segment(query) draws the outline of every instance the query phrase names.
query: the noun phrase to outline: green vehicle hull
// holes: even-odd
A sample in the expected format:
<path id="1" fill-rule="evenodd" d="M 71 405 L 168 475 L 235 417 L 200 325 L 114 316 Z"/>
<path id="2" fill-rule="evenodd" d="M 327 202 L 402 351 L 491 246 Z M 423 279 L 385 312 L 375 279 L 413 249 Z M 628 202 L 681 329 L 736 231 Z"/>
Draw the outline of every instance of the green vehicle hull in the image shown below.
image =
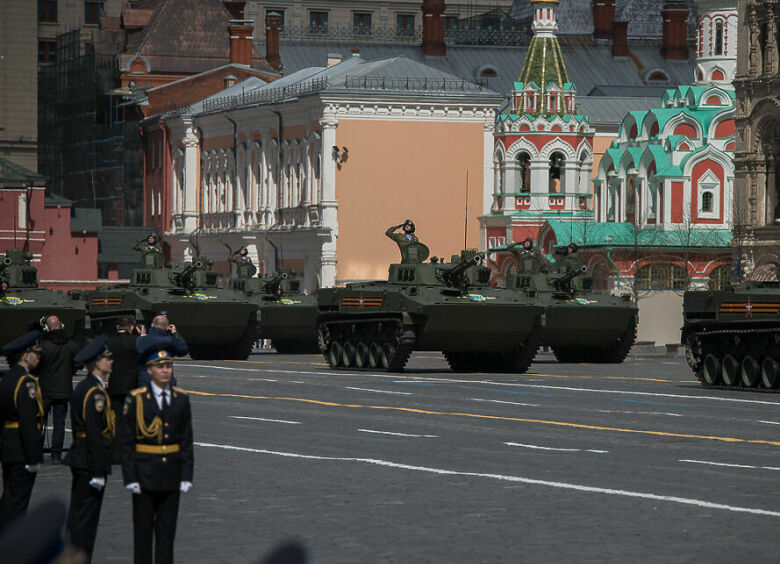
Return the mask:
<path id="1" fill-rule="evenodd" d="M 9 249 L 0 262 L 0 347 L 32 329 L 39 329 L 41 317 L 54 315 L 60 318 L 68 335 L 80 339 L 85 338 L 87 307 L 79 291 L 64 293 L 38 287 L 37 276 L 37 269 L 30 264 L 31 254 L 18 249 Z"/>
<path id="2" fill-rule="evenodd" d="M 317 298 L 300 292 L 300 281 L 294 278 L 295 274 L 293 270 L 288 268 L 280 268 L 275 275 L 263 278 L 249 277 L 231 279 L 230 288 L 257 306 L 257 338 L 270 340 L 279 354 L 313 354 L 320 353 L 317 338 Z"/>
<path id="3" fill-rule="evenodd" d="M 638 307 L 628 294 L 617 296 L 591 291 L 592 280 L 585 276 L 587 269 L 577 258 L 570 256 L 557 265 L 559 271 L 554 274 L 544 272 L 542 259 L 532 252 L 513 251 L 518 258 L 518 272 L 507 275 L 507 287 L 519 293 L 537 296 L 544 305 L 544 319 L 541 344 L 550 347 L 559 362 L 596 363 L 620 363 L 624 360 L 635 340 L 638 321 Z"/>
<path id="4" fill-rule="evenodd" d="M 186 341 L 193 359 L 226 359 L 243 360 L 249 357 L 257 337 L 256 305 L 235 292 L 217 287 L 218 278 L 216 274 L 199 267 L 198 269 L 149 268 L 135 270 L 131 284 L 108 287 L 103 287 L 88 293 L 87 300 L 92 328 L 97 332 L 113 334 L 117 320 L 121 315 L 133 315 L 138 323 L 149 325 L 155 316 L 164 313 Z M 205 264 L 206 260 L 200 261 L 195 260 L 195 264 Z"/>
<path id="5" fill-rule="evenodd" d="M 544 308 L 536 298 L 489 286 L 490 270 L 479 265 L 481 256 L 469 251 L 465 251 L 450 263 L 404 263 L 391 265 L 388 281 L 349 284 L 346 288 L 320 289 L 318 296 L 320 346 L 331 368 L 377 369 L 393 372 L 402 370 L 413 351 L 441 351 L 454 371 L 500 371 L 525 372 L 535 356 L 541 335 L 541 317 Z"/>
<path id="6" fill-rule="evenodd" d="M 687 361 L 699 381 L 705 386 L 744 389 L 777 390 L 780 386 L 780 285 L 776 281 L 738 285 L 722 291 L 686 291 L 683 300 L 683 325 L 680 339 L 686 347 Z"/>

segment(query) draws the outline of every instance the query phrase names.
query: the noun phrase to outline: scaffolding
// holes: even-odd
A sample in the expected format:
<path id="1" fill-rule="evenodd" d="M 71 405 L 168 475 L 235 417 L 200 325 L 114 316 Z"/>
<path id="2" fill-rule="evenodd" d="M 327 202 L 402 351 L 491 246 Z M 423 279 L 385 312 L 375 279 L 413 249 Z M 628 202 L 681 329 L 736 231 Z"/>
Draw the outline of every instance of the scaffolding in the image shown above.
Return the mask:
<path id="1" fill-rule="evenodd" d="M 118 82 L 119 73 L 114 56 L 97 56 L 89 43 L 82 42 L 80 28 L 57 36 L 57 61 L 39 72 L 38 126 L 39 132 L 39 170 L 49 178 L 48 188 L 51 192 L 73 201 L 75 206 L 101 208 L 103 225 L 140 225 L 142 221 L 142 147 L 139 132 L 139 117 L 131 107 L 121 105 L 123 98 L 115 95 L 114 90 Z"/>

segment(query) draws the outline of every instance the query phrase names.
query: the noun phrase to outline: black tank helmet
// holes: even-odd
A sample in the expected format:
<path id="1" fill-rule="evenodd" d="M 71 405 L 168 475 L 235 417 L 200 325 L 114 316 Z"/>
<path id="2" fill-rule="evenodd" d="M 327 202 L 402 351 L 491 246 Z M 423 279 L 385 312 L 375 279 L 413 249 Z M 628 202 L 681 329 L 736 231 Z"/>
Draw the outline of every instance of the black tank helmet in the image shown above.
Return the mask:
<path id="1" fill-rule="evenodd" d="M 523 248 L 528 249 L 532 249 L 534 245 L 534 241 L 532 237 L 527 237 L 523 242 L 522 244 Z"/>
<path id="2" fill-rule="evenodd" d="M 568 245 L 568 247 L 569 253 L 572 254 L 577 253 L 578 249 L 578 245 L 576 243 L 572 242 Z"/>
<path id="3" fill-rule="evenodd" d="M 415 233 L 415 226 L 414 222 L 410 219 L 407 219 L 403 224 L 404 229 L 408 224 L 412 228 L 407 232 L 411 233 Z"/>
<path id="4" fill-rule="evenodd" d="M 149 244 L 155 244 L 158 242 L 156 234 L 152 232 L 148 234 L 147 238 L 146 239 L 148 243 L 151 238 L 152 242 Z"/>

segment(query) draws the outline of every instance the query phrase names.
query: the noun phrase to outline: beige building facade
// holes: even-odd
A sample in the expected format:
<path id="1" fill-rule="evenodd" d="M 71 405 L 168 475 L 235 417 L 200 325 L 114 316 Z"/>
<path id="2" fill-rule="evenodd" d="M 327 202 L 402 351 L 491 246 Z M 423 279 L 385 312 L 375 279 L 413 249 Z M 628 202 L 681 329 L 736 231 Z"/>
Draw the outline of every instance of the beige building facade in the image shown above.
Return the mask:
<path id="1" fill-rule="evenodd" d="M 149 148 L 170 153 L 146 159 L 169 164 L 169 181 L 148 173 L 144 201 L 153 208 L 151 216 L 169 246 L 171 262 L 180 263 L 192 256 L 191 237 L 195 235 L 201 252 L 217 260 L 217 267 L 226 270 L 227 244 L 234 250 L 244 244 L 264 272 L 273 272 L 279 265 L 296 268 L 307 292 L 352 281 L 386 278 L 388 265 L 399 260 L 397 247 L 383 235 L 388 227 L 413 218 L 419 235 L 435 255 L 448 258 L 466 246 L 479 247 L 478 218 L 492 203 L 483 196 L 492 193 L 492 154 L 495 113 L 503 98 L 499 94 L 402 58 L 368 62 L 355 56 L 329 68 L 307 69 L 265 85 L 248 80 L 190 108 L 188 112 L 148 121 L 144 136 Z"/>
<path id="2" fill-rule="evenodd" d="M 88 48 L 92 41 L 92 34 L 99 29 L 99 19 L 101 14 L 119 15 L 122 0 L 93 1 L 89 0 L 0 0 L 0 82 L 3 86 L 0 90 L 0 156 L 33 171 L 37 171 L 38 73 L 40 66 L 54 62 L 56 56 L 57 34 L 81 28 L 80 49 Z"/>
<path id="3" fill-rule="evenodd" d="M 737 94 L 735 171 L 735 245 L 749 279 L 776 279 L 775 269 L 780 263 L 780 47 L 777 40 L 780 27 L 780 3 L 775 0 L 739 0 L 739 41 L 737 75 L 734 83 Z"/>

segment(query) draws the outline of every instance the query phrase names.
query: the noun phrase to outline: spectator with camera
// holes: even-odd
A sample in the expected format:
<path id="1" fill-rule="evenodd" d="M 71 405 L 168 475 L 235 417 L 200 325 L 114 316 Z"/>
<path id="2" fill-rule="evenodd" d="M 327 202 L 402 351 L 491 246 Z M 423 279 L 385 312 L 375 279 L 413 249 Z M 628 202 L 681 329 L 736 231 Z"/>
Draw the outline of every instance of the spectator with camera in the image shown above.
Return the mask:
<path id="1" fill-rule="evenodd" d="M 177 357 L 186 356 L 189 352 L 187 344 L 178 332 L 176 326 L 169 321 L 165 314 L 161 314 L 154 317 L 146 335 L 140 336 L 136 339 L 135 345 L 136 359 L 138 364 L 137 373 L 137 387 L 140 387 L 149 385 L 150 377 L 142 358 L 143 351 L 147 350 L 152 342 L 162 339 L 171 339 L 170 352 Z M 176 380 L 172 377 L 172 385 L 176 385 Z"/>
<path id="2" fill-rule="evenodd" d="M 38 368 L 39 384 L 42 391 L 44 416 L 42 432 L 45 436 L 49 413 L 52 412 L 53 428 L 51 442 L 51 460 L 53 464 L 60 464 L 64 440 L 66 415 L 73 390 L 73 377 L 81 365 L 74 360 L 80 349 L 77 343 L 67 335 L 64 325 L 56 315 L 41 318 L 41 328 L 43 332 L 39 340 L 41 351 L 41 359 Z"/>

